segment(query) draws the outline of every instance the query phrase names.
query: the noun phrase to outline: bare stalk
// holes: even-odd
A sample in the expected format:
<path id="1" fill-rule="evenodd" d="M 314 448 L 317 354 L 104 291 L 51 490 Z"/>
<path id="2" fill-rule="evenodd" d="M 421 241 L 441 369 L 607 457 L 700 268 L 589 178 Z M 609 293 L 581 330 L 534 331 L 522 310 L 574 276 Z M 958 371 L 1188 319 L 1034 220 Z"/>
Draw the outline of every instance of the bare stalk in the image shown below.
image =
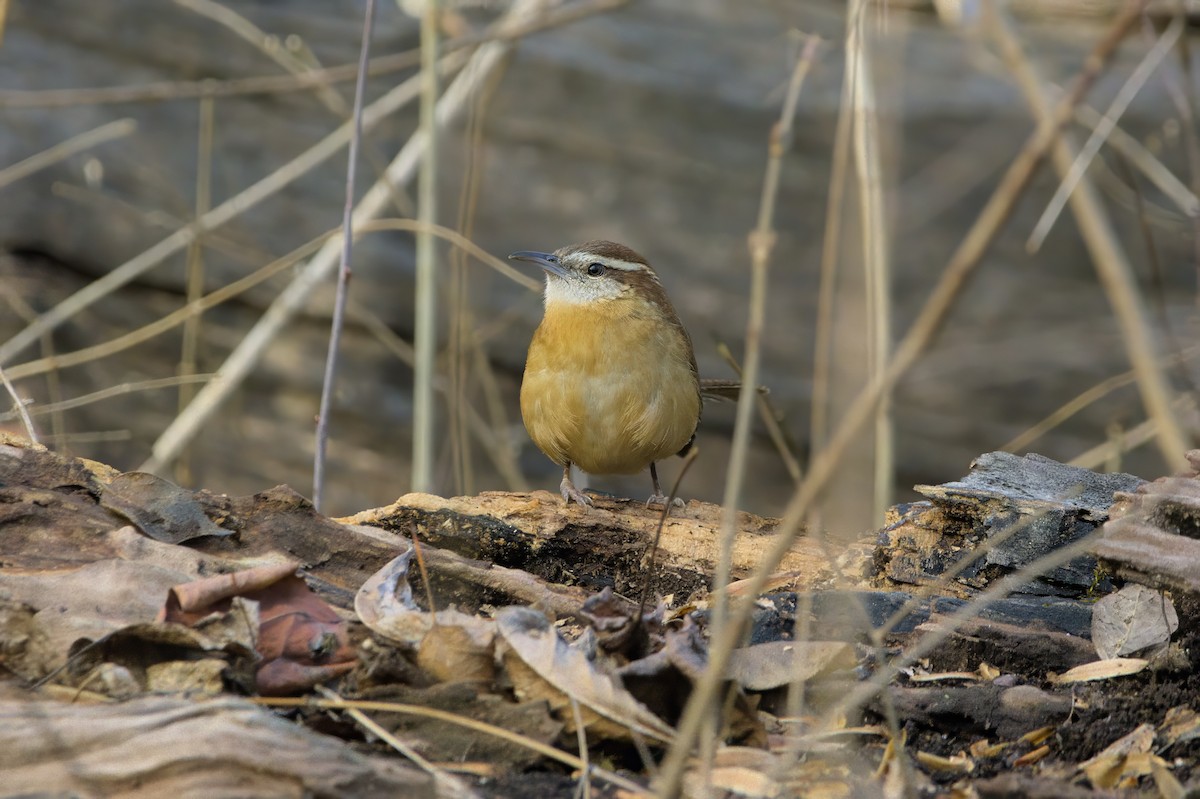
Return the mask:
<path id="1" fill-rule="evenodd" d="M 39 443 L 39 439 L 26 405 L 25 401 L 17 392 L 15 387 L 9 379 L 3 368 L 0 368 L 0 380 L 10 395 L 14 402 L 14 411 L 19 415 L 25 428 L 30 441 L 34 443 Z"/>
<path id="2" fill-rule="evenodd" d="M 352 119 L 354 126 L 349 148 L 341 240 L 342 244 L 330 338 L 321 395 L 320 408 L 317 419 L 313 479 L 313 506 L 319 511 L 322 506 L 325 472 L 325 462 L 332 405 L 333 388 L 336 382 L 337 358 L 344 322 L 348 283 L 351 275 L 351 260 L 353 239 L 353 216 L 358 152 L 362 136 L 362 112 L 371 36 L 375 12 L 375 0 L 367 0 L 360 51 L 359 74 L 356 82 Z"/>
<path id="3" fill-rule="evenodd" d="M 413 382 L 412 438 L 412 491 L 427 493 L 433 489 L 433 444 L 434 438 L 433 381 L 436 364 L 437 315 L 436 292 L 436 252 L 433 238 L 426 227 L 417 232 L 416 248 L 415 326 L 414 331 L 415 360 Z M 427 225 L 435 224 L 437 217 L 437 184 L 436 109 L 438 89 L 436 65 L 440 8 L 437 0 L 425 0 L 421 24 L 421 92 L 419 132 L 424 144 L 418 181 L 418 220 Z"/>
<path id="4" fill-rule="evenodd" d="M 819 37 L 810 36 L 794 68 L 779 120 L 769 134 L 768 155 L 756 228 L 751 233 L 748 241 L 751 260 L 751 286 L 743 362 L 742 386 L 739 396 L 722 512 L 721 543 L 713 588 L 715 599 L 713 618 L 713 638 L 717 638 L 728 623 L 728 588 L 732 567 L 732 555 L 736 540 L 737 507 L 744 481 L 758 385 L 761 357 L 761 333 L 764 325 L 769 261 L 775 242 L 774 215 L 784 157 L 792 142 L 793 121 L 801 88 L 815 58 Z M 689 753 L 689 747 L 671 749 L 667 762 L 674 758 L 684 763 Z M 716 713 L 716 702 L 708 707 Z"/>
<path id="5" fill-rule="evenodd" d="M 1165 462 L 1173 468 L 1180 466 L 1189 447 L 1189 439 L 1180 426 L 1172 406 L 1172 392 L 1159 363 L 1149 322 L 1129 260 L 1115 234 L 1108 216 L 1092 183 L 1080 174 L 1074 190 L 1069 196 L 1070 205 L 1101 282 L 1122 331 L 1122 339 L 1137 377 L 1138 386 L 1147 415 L 1155 422 L 1156 440 Z M 1039 123 L 1044 126 L 1052 114 L 1040 80 L 1007 22 L 990 1 L 986 4 L 990 23 L 989 28 Z M 1069 177 L 1076 158 L 1066 137 L 1056 135 L 1053 139 L 1051 153 L 1056 169 L 1065 180 Z M 1162 37 L 1169 38 L 1170 28 Z"/>
<path id="6" fill-rule="evenodd" d="M 212 97 L 201 98 L 199 105 L 199 128 L 198 132 L 195 203 L 194 217 L 198 218 L 211 208 L 211 189 L 212 155 L 214 128 L 214 101 Z M 201 315 L 196 315 L 185 320 L 178 373 L 183 379 L 197 373 L 197 356 L 199 347 L 201 324 Z M 204 249 L 198 237 L 188 245 L 187 254 L 186 302 L 190 304 L 202 296 L 204 289 Z M 194 381 L 185 380 L 180 383 L 178 395 L 178 407 L 181 411 L 190 401 L 194 393 Z M 176 470 L 176 482 L 185 486 L 192 481 L 189 460 L 185 455 L 178 463 Z"/>
<path id="7" fill-rule="evenodd" d="M 1148 0 L 1138 0 L 1125 9 L 1089 55 L 1075 83 L 1056 108 L 1053 117 L 1042 122 L 1010 166 L 934 288 L 922 312 L 899 345 L 887 371 L 863 390 L 849 407 L 828 446 L 816 456 L 806 478 L 789 503 L 772 544 L 748 582 L 745 594 L 753 598 L 762 592 L 770 576 L 791 547 L 800 530 L 800 525 L 815 499 L 824 488 L 848 443 L 872 416 L 878 399 L 904 375 L 935 335 L 965 281 L 1011 213 L 1040 162 L 1079 101 L 1089 90 L 1130 27 L 1135 24 Z M 736 605 L 720 638 L 713 637 L 707 668 L 696 684 L 678 726 L 676 738 L 662 768 L 658 794 L 665 797 L 678 797 L 687 759 L 720 688 L 733 651 L 754 607 L 752 601 Z"/>
<path id="8" fill-rule="evenodd" d="M 131 135 L 138 128 L 134 119 L 125 118 L 111 122 L 72 137 L 3 169 L 0 169 L 0 189 L 74 155 L 106 142 Z"/>
<path id="9" fill-rule="evenodd" d="M 203 425 L 248 375 L 269 343 L 302 306 L 311 292 L 324 280 L 337 261 L 341 247 L 338 240 L 330 240 L 309 262 L 269 308 L 260 320 L 243 339 L 218 371 L 219 381 L 215 380 L 204 387 L 190 406 L 176 417 L 155 443 L 151 456 L 142 467 L 145 471 L 154 471 L 173 461 L 181 447 L 197 434 Z M 444 126 L 459 113 L 475 90 L 496 66 L 511 46 L 506 42 L 495 41 L 481 47 L 438 102 L 437 119 L 439 127 Z M 413 135 L 389 165 L 385 176 L 368 190 L 355 210 L 353 224 L 356 229 L 377 216 L 391 196 L 392 186 L 406 183 L 415 171 L 425 144 L 424 136 Z M 500 24 L 503 28 L 532 14 L 538 5 L 537 0 L 517 0 Z"/>

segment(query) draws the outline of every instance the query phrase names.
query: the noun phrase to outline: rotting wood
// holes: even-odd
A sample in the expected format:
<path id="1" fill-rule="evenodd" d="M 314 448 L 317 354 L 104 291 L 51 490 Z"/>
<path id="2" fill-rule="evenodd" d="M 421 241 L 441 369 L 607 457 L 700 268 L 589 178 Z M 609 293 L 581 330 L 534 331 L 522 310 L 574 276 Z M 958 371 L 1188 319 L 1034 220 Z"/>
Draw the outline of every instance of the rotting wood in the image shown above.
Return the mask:
<path id="1" fill-rule="evenodd" d="M 544 491 L 530 493 L 485 492 L 476 497 L 443 498 L 426 494 L 407 494 L 389 506 L 363 512 L 339 521 L 377 526 L 406 535 L 415 530 L 420 540 L 470 558 L 525 570 L 552 582 L 575 584 L 595 590 L 610 584 L 619 592 L 634 595 L 641 589 L 647 567 L 646 558 L 661 514 L 634 500 L 598 498 L 594 507 L 586 510 L 564 505 L 558 497 Z M 686 596 L 709 585 L 716 560 L 721 508 L 694 500 L 667 518 L 659 545 L 659 577 L 655 592 Z M 818 539 L 803 537 L 780 566 L 780 572 L 792 575 L 785 587 L 798 590 L 865 584 L 865 573 L 875 546 L 867 539 L 840 549 L 831 559 Z M 739 537 L 734 556 L 734 576 L 741 577 L 753 569 L 779 521 L 742 512 L 738 514 Z"/>

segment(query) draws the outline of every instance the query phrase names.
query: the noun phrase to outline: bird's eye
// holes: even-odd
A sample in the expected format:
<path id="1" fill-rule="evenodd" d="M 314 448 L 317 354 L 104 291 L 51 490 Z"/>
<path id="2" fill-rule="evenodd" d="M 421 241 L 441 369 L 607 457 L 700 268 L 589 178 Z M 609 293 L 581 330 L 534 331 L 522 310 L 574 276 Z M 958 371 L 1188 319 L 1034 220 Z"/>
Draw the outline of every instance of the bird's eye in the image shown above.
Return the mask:
<path id="1" fill-rule="evenodd" d="M 598 277 L 604 274 L 606 270 L 605 266 L 598 262 L 590 263 L 587 268 L 587 273 L 591 276 Z"/>

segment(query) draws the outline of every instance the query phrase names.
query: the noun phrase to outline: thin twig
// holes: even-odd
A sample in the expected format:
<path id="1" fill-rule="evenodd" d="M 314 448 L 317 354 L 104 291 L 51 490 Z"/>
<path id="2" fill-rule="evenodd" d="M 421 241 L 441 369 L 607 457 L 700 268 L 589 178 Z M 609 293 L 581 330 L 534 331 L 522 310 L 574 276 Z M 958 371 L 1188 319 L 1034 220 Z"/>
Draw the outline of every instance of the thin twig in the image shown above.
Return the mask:
<path id="1" fill-rule="evenodd" d="M 579 799 L 592 799 L 590 773 L 591 769 L 589 749 L 587 743 L 586 732 L 579 704 L 574 696 L 569 696 L 577 737 L 577 744 L 583 766 L 580 770 L 579 783 L 575 796 Z"/>
<path id="2" fill-rule="evenodd" d="M 1164 461 L 1173 468 L 1182 464 L 1190 441 L 1180 426 L 1172 408 L 1172 391 L 1159 365 L 1152 332 L 1130 262 L 1115 234 L 1113 227 L 1094 187 L 1085 177 L 1081 176 L 1069 200 L 1083 239 L 1122 332 L 1122 340 L 1133 369 L 1138 376 L 1138 388 L 1148 416 L 1155 421 L 1156 439 Z M 1042 83 L 1024 53 L 1019 42 L 993 1 L 985 4 L 990 22 L 989 28 L 1039 124 L 1043 126 L 1052 115 L 1042 88 Z M 1055 167 L 1062 176 L 1068 175 L 1075 158 L 1069 141 L 1063 136 L 1054 136 L 1050 153 Z"/>
<path id="3" fill-rule="evenodd" d="M 845 448 L 873 413 L 877 401 L 908 370 L 935 335 L 965 281 L 1007 219 L 1040 162 L 1074 108 L 1091 87 L 1128 30 L 1136 22 L 1148 0 L 1138 0 L 1126 8 L 1092 50 L 1072 88 L 1058 105 L 1053 118 L 1040 124 L 1002 178 L 999 185 L 951 259 L 917 319 L 897 348 L 888 371 L 858 394 L 846 412 L 828 445 L 815 457 L 807 477 L 791 499 L 770 546 L 747 584 L 746 595 L 757 596 L 791 547 L 812 504 L 828 482 Z M 712 639 L 707 668 L 695 685 L 681 719 L 671 754 L 679 750 L 686 752 L 692 747 L 724 679 L 729 660 L 754 607 L 752 602 L 738 604 L 722 637 Z M 660 796 L 677 797 L 687 757 L 671 760 L 670 772 L 664 764 Z"/>
<path id="4" fill-rule="evenodd" d="M 768 393 L 758 391 L 756 395 L 759 406 L 759 414 L 786 470 L 794 483 L 799 484 L 803 476 L 802 468 L 794 450 L 792 438 L 784 429 L 777 412 Z M 717 344 L 717 352 L 741 379 L 743 375 L 741 367 L 730 349 L 723 341 Z"/>
<path id="5" fill-rule="evenodd" d="M 336 236 L 339 231 L 330 231 L 254 272 L 191 303 L 160 319 L 101 344 L 76 351 L 48 357 L 10 367 L 8 371 L 13 380 L 78 365 L 125 350 L 179 325 L 192 316 L 202 313 L 245 292 L 275 275 L 294 266 L 300 260 L 311 255 Z M 465 250 L 482 263 L 499 271 L 507 277 L 533 291 L 540 289 L 536 281 L 527 275 L 516 272 L 511 266 L 483 250 L 454 231 L 435 225 L 434 234 Z M 410 219 L 380 219 L 355 226 L 358 236 L 368 233 L 399 230 L 412 231 L 419 229 L 420 223 Z"/>
<path id="6" fill-rule="evenodd" d="M 92 148 L 102 143 L 129 136 L 137 130 L 136 120 L 124 118 L 103 125 L 72 137 L 12 165 L 0 170 L 0 189 L 74 155 Z"/>
<path id="7" fill-rule="evenodd" d="M 1027 448 L 1034 442 L 1072 417 L 1117 389 L 1137 383 L 1137 375 L 1133 369 L 1108 378 L 1082 392 L 1058 408 L 1016 437 L 999 448 L 1003 451 L 1016 453 Z M 1161 360 L 1163 366 L 1171 366 L 1184 363 L 1200 355 L 1200 345 L 1196 345 Z"/>
<path id="8" fill-rule="evenodd" d="M 199 119 L 197 143 L 196 187 L 194 205 L 194 218 L 198 218 L 211 208 L 211 188 L 215 101 L 210 97 L 201 99 L 199 106 Z M 204 249 L 200 239 L 195 239 L 188 245 L 186 263 L 186 298 L 188 303 L 194 302 L 203 295 L 205 279 L 204 258 Z M 201 316 L 197 315 L 186 320 L 184 325 L 178 374 L 183 378 L 196 374 L 201 327 Z M 189 461 L 186 455 L 177 462 L 176 482 L 184 486 L 191 482 L 191 471 Z M 177 407 L 180 411 L 187 406 L 193 395 L 193 381 L 180 382 Z"/>
<path id="9" fill-rule="evenodd" d="M 14 412 L 19 415 L 26 430 L 29 440 L 35 444 L 40 443 L 38 437 L 35 427 L 34 427 L 25 402 L 17 392 L 15 387 L 2 367 L 0 367 L 0 380 L 14 401 Z"/>
<path id="10" fill-rule="evenodd" d="M 314 69 L 295 75 L 266 75 L 226 80 L 166 81 L 139 85 L 43 90 L 0 90 L 0 108 L 48 108 L 90 105 L 169 101 L 214 97 L 294 92 L 356 79 L 359 65 L 355 62 L 322 69 Z M 442 51 L 448 54 L 473 48 L 492 41 L 513 41 L 535 33 L 569 24 L 587 17 L 607 12 L 628 4 L 631 0 L 583 0 L 522 24 L 464 36 L 448 41 Z M 417 66 L 420 61 L 419 49 L 374 58 L 369 62 L 368 75 L 374 77 L 395 73 Z"/>
<path id="11" fill-rule="evenodd" d="M 218 371 L 223 381 L 205 386 L 186 410 L 175 418 L 154 444 L 151 456 L 142 467 L 145 471 L 158 471 L 175 458 L 180 447 L 196 435 L 207 420 L 248 375 L 267 346 L 307 299 L 311 292 L 324 281 L 329 271 L 336 263 L 341 242 L 330 241 L 316 254 L 269 308 L 257 324 L 245 336 Z M 458 114 L 471 95 L 509 49 L 509 43 L 496 41 L 481 47 L 438 102 L 438 127 L 443 127 Z M 354 212 L 356 229 L 377 216 L 388 200 L 392 186 L 406 183 L 417 165 L 425 144 L 424 137 L 412 136 L 395 158 L 382 179 L 366 192 Z M 537 11 L 541 4 L 535 0 L 517 0 L 499 25 L 504 27 Z"/>
<path id="12" fill-rule="evenodd" d="M 712 640 L 717 640 L 728 625 L 729 600 L 727 590 L 731 577 L 733 552 L 737 533 L 737 510 L 745 477 L 761 361 L 761 336 L 764 324 L 770 258 L 775 242 L 774 217 L 784 157 L 792 142 L 793 123 L 802 87 L 816 55 L 820 38 L 811 34 L 795 64 L 780 116 L 769 135 L 768 152 L 757 223 L 748 240 L 751 263 L 751 287 L 743 359 L 744 369 L 723 499 L 718 562 L 713 581 L 714 600 L 712 622 Z M 662 766 L 663 785 L 660 790 L 668 796 L 678 793 L 685 765 L 690 755 L 691 745 L 690 740 L 681 746 L 673 745 Z M 714 713 L 719 710 L 711 700 L 705 709 Z"/>
<path id="13" fill-rule="evenodd" d="M 640 624 L 645 612 L 646 603 L 655 582 L 657 567 L 657 555 L 662 533 L 665 523 L 684 477 L 697 458 L 699 453 L 698 445 L 693 445 L 689 450 L 671 488 L 657 525 L 655 535 L 650 548 L 646 557 L 648 562 L 645 582 L 640 595 L 638 611 L 634 619 L 634 624 Z"/>
<path id="14" fill-rule="evenodd" d="M 1037 252 L 1093 159 L 1107 140 L 1127 108 L 1159 66 L 1183 31 L 1184 23 L 1182 17 L 1175 17 L 1124 84 L 1073 161 L 1026 242 L 1026 250 L 1031 253 Z"/>
<path id="15" fill-rule="evenodd" d="M 411 491 L 428 493 L 433 490 L 433 466 L 434 418 L 433 383 L 437 352 L 437 312 L 436 251 L 434 239 L 426 227 L 417 232 L 415 261 L 414 338 L 415 359 L 413 381 Z M 438 131 L 437 116 L 438 82 L 435 68 L 439 44 L 440 5 L 438 0 L 425 0 L 421 20 L 421 86 L 419 132 L 423 145 L 418 178 L 418 220 L 427 226 L 437 223 L 437 135 Z"/>
<path id="16" fill-rule="evenodd" d="M 495 737 L 499 739 L 528 749 L 573 769 L 582 769 L 585 765 L 580 758 L 546 744 L 533 738 L 481 721 L 428 706 L 375 701 L 351 700 L 318 700 L 306 698 L 251 697 L 250 702 L 270 707 L 314 708 L 338 710 L 357 709 L 365 711 L 388 712 L 434 719 Z M 591 775 L 640 797 L 648 793 L 644 787 L 633 781 L 593 764 L 590 770 Z"/>
<path id="17" fill-rule="evenodd" d="M 366 71 L 375 12 L 375 0 L 367 0 L 361 42 L 359 72 L 356 84 L 352 118 L 354 125 L 349 147 L 341 242 L 341 252 L 330 338 L 317 420 L 313 475 L 313 506 L 319 511 L 322 506 L 325 472 L 325 463 L 334 386 L 336 382 L 337 360 L 344 323 L 348 284 L 351 274 L 351 261 L 353 240 L 353 214 L 355 199 L 355 180 L 359 147 L 362 137 L 362 111 L 365 93 Z"/>
<path id="18" fill-rule="evenodd" d="M 472 797 L 476 794 L 469 789 L 465 783 L 433 764 L 413 748 L 402 742 L 394 735 L 367 716 L 358 707 L 344 706 L 342 709 L 361 726 L 410 760 L 419 768 L 432 776 L 440 788 L 439 795 L 444 791 L 446 795 L 457 797 Z M 323 686 L 316 686 L 315 690 L 332 702 L 342 703 L 344 700 L 335 692 Z"/>
<path id="19" fill-rule="evenodd" d="M 39 416 L 73 409 L 118 396 L 122 396 L 136 392 L 156 390 L 162 388 L 174 387 L 187 383 L 196 383 L 205 381 L 211 378 L 211 374 L 191 374 L 151 380 L 133 382 L 121 384 L 58 402 L 34 405 L 30 411 L 30 416 Z M 0 421 L 7 421 L 16 417 L 16 411 L 0 413 Z"/>
<path id="20" fill-rule="evenodd" d="M 8 363 L 15 355 L 95 302 L 120 288 L 187 247 L 191 242 L 206 232 L 220 227 L 292 183 L 332 156 L 349 142 L 354 123 L 347 122 L 313 146 L 270 174 L 132 259 L 120 265 L 56 305 L 0 346 L 0 365 Z M 415 98 L 420 87 L 417 79 L 410 79 L 397 86 L 365 110 L 362 116 L 363 129 L 368 130 Z M 448 56 L 444 62 L 447 68 L 454 68 L 465 59 L 456 54 Z"/>

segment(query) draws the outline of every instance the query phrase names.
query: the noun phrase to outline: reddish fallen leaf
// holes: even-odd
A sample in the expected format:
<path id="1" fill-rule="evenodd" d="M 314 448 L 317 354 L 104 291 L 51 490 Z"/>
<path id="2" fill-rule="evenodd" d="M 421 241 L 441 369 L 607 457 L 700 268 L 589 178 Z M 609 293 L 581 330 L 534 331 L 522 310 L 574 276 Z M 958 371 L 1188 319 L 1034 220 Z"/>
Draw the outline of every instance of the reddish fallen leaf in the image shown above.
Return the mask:
<path id="1" fill-rule="evenodd" d="M 238 596 L 258 602 L 260 623 L 256 648 L 261 658 L 256 671 L 256 687 L 259 693 L 270 696 L 300 693 L 352 669 L 356 661 L 344 620 L 331 607 L 318 597 L 296 573 L 297 563 L 269 565 L 199 580 L 173 587 L 157 620 L 193 625 L 203 618 L 229 611 L 233 598 Z"/>

